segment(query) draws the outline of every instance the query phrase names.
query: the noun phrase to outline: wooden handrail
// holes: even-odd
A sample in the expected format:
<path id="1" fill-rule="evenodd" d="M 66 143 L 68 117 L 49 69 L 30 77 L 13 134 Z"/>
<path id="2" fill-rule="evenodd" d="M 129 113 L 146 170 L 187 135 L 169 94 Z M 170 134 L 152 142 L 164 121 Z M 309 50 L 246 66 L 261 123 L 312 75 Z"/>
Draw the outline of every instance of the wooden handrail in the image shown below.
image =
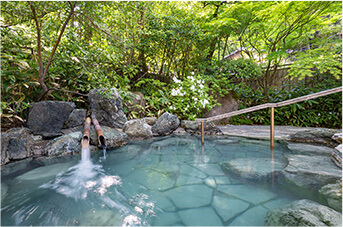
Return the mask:
<path id="1" fill-rule="evenodd" d="M 274 146 L 274 108 L 288 105 L 296 103 L 303 101 L 320 97 L 332 94 L 339 92 L 342 92 L 342 87 L 338 87 L 336 88 L 327 90 L 292 99 L 276 103 L 268 103 L 235 111 L 211 117 L 205 118 L 199 118 L 194 121 L 201 122 L 201 126 L 202 130 L 201 131 L 202 145 L 204 145 L 204 122 L 206 122 L 218 120 L 242 114 L 259 110 L 267 108 L 271 108 L 271 114 L 270 135 L 270 147 L 273 152 Z"/>
<path id="2" fill-rule="evenodd" d="M 201 118 L 195 119 L 195 121 L 200 122 L 206 122 L 218 120 L 225 118 L 234 116 L 242 114 L 259 110 L 267 108 L 275 107 L 279 107 L 292 104 L 311 99 L 317 98 L 319 97 L 328 95 L 342 91 L 342 87 L 338 87 L 333 89 L 322 91 L 317 93 L 311 94 L 288 100 L 276 103 L 268 103 L 252 107 L 247 108 L 240 110 L 234 111 L 227 113 L 211 117 L 205 118 Z"/>

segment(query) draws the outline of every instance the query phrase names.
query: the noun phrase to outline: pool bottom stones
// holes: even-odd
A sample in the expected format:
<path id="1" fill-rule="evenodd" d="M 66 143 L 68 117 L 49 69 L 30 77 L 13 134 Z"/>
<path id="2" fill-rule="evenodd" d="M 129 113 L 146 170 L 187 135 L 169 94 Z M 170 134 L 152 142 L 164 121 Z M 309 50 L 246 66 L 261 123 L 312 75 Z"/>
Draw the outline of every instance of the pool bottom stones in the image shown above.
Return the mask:
<path id="1" fill-rule="evenodd" d="M 62 179 L 68 168 L 77 164 L 79 157 L 73 156 L 62 161 L 57 161 L 52 165 L 44 165 L 44 158 L 25 163 L 24 167 L 9 165 L 5 167 L 2 184 L 2 225 L 120 225 L 126 224 L 137 225 L 172 226 L 260 226 L 273 223 L 265 220 L 282 219 L 282 215 L 289 215 L 286 210 L 287 206 L 299 208 L 299 212 L 308 208 L 296 204 L 304 199 L 310 202 L 311 209 L 320 209 L 320 212 L 311 214 L 319 215 L 321 223 L 332 224 L 341 219 L 341 213 L 329 208 L 323 197 L 313 193 L 299 194 L 293 189 L 296 184 L 283 178 L 283 173 L 293 163 L 288 160 L 289 155 L 307 155 L 303 150 L 290 150 L 286 144 L 275 143 L 274 158 L 272 160 L 268 141 L 237 138 L 208 137 L 203 151 L 198 136 L 170 136 L 151 141 L 140 141 L 130 142 L 127 146 L 109 150 L 107 159 L 100 161 L 101 152 L 93 153 L 91 159 L 94 165 L 101 166 L 101 175 L 107 179 L 114 175 L 120 181 L 120 185 L 108 185 L 105 192 L 99 193 L 97 186 L 91 187 L 93 182 L 85 182 L 89 187 L 86 198 L 76 200 L 67 198 L 58 192 L 48 188 L 36 189 L 42 185 L 55 180 L 57 175 Z M 305 167 L 296 169 L 302 177 L 318 179 L 318 173 L 307 168 L 313 175 L 305 175 Z M 327 163 L 325 171 L 336 181 L 336 172 L 342 171 Z M 320 189 L 327 182 L 319 181 L 315 187 Z M 331 195 L 331 189 L 324 188 L 322 193 Z M 40 168 L 29 167 L 35 163 L 40 163 Z M 305 187 L 301 186 L 303 192 L 310 191 Z M 48 215 L 47 211 L 53 211 L 53 217 Z M 306 214 L 305 220 L 314 220 Z M 56 208 L 52 204 L 60 204 Z M 282 210 L 277 214 L 273 211 Z M 298 174 L 295 170 L 291 174 Z M 280 222 L 283 226 L 288 224 Z M 323 175 L 323 169 L 319 172 Z M 308 178 L 306 182 L 312 182 Z M 310 221 L 305 225 L 311 225 Z"/>

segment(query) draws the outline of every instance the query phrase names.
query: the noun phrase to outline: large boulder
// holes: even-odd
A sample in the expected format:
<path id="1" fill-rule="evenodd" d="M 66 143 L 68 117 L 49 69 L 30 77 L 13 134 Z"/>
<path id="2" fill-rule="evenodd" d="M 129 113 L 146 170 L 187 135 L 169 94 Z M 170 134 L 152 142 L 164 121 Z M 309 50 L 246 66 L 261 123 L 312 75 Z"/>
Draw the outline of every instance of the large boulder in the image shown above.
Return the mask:
<path id="1" fill-rule="evenodd" d="M 50 156 L 56 156 L 69 154 L 78 153 L 81 151 L 81 146 L 80 142 L 82 137 L 82 133 L 79 131 L 80 132 L 75 132 L 59 137 L 56 138 L 49 142 L 44 149 L 44 151 L 45 155 Z"/>
<path id="2" fill-rule="evenodd" d="M 238 99 L 238 97 L 236 93 L 232 91 L 228 92 L 224 97 L 219 96 L 216 98 L 218 103 L 222 104 L 220 106 L 216 106 L 209 111 L 205 113 L 204 117 L 206 118 L 219 115 L 238 110 L 239 106 Z M 228 122 L 230 118 L 228 117 L 214 122 L 217 124 L 226 123 Z"/>
<path id="3" fill-rule="evenodd" d="M 282 170 L 286 165 L 277 160 L 273 160 L 272 158 L 239 158 L 231 160 L 222 162 L 221 165 L 222 169 L 227 172 L 235 175 L 241 179 L 245 179 L 251 181 L 255 181 L 259 182 L 264 181 L 270 181 L 273 177 L 277 177 Z"/>
<path id="4" fill-rule="evenodd" d="M 320 189 L 320 193 L 326 200 L 329 206 L 334 209 L 341 212 L 342 210 L 342 187 L 338 180 L 336 183 L 326 185 Z"/>
<path id="5" fill-rule="evenodd" d="M 184 128 L 185 131 L 192 134 L 201 134 L 201 122 L 192 121 L 186 120 L 182 120 L 181 123 L 181 127 Z M 221 130 L 212 122 L 205 122 L 204 125 L 204 133 L 207 135 L 221 135 L 223 134 Z"/>
<path id="6" fill-rule="evenodd" d="M 102 131 L 104 135 L 106 142 L 106 148 L 108 149 L 118 147 L 127 144 L 128 140 L 128 135 L 125 133 L 119 131 L 119 130 L 105 126 L 101 126 Z M 100 147 L 100 145 L 98 142 L 98 138 L 94 127 L 92 124 L 90 134 L 91 137 L 90 140 L 90 144 L 93 145 Z"/>
<path id="7" fill-rule="evenodd" d="M 338 145 L 338 142 L 332 140 L 333 135 L 340 132 L 340 130 L 321 128 L 316 128 L 318 129 L 313 129 L 302 132 L 299 132 L 289 136 L 288 140 L 292 142 L 308 143 L 312 143 L 325 145 L 327 146 L 334 147 Z"/>
<path id="8" fill-rule="evenodd" d="M 44 101 L 38 102 L 33 104 L 33 105 L 30 109 L 28 117 L 28 126 L 31 131 L 36 135 L 41 135 L 45 138 L 53 138 L 62 135 L 61 130 L 64 124 L 68 119 L 71 112 L 75 109 L 75 105 L 73 102 L 51 101 Z"/>
<path id="9" fill-rule="evenodd" d="M 127 119 L 123 111 L 123 106 L 122 99 L 117 89 L 115 88 L 107 89 L 103 88 L 101 89 L 95 89 L 91 90 L 88 96 L 89 101 L 92 114 L 95 114 L 95 116 L 99 122 L 99 124 L 114 128 L 123 128 L 124 124 L 126 123 Z"/>
<path id="10" fill-rule="evenodd" d="M 1 133 L 1 165 L 3 165 L 12 161 L 24 159 L 32 156 L 34 139 L 28 128 L 14 128 L 4 133 Z"/>
<path id="11" fill-rule="evenodd" d="M 166 112 L 160 116 L 157 121 L 152 127 L 152 132 L 156 134 L 161 136 L 166 135 L 168 135 L 178 128 L 179 124 L 180 126 L 180 121 L 176 115 L 171 114 L 167 112 Z"/>
<path id="12" fill-rule="evenodd" d="M 65 122 L 63 128 L 72 128 L 83 125 L 86 117 L 87 115 L 87 110 L 85 109 L 74 109 L 69 116 L 68 120 Z"/>
<path id="13" fill-rule="evenodd" d="M 341 179 L 342 174 L 342 170 L 336 167 L 334 163 L 331 161 L 329 156 L 318 156 L 296 155 L 286 155 L 288 163 L 287 167 L 283 171 L 283 175 L 286 181 L 292 185 L 306 190 L 313 191 L 318 191 L 322 187 L 327 184 L 334 183 L 339 179 Z M 294 189 L 295 191 L 300 193 L 300 190 Z"/>
<path id="14" fill-rule="evenodd" d="M 123 131 L 125 133 L 129 136 L 130 139 L 147 139 L 152 138 L 152 133 L 151 126 L 146 123 L 144 119 L 135 119 L 133 120 L 127 121 L 124 126 Z"/>
<path id="15" fill-rule="evenodd" d="M 308 200 L 300 200 L 292 203 L 284 207 L 272 210 L 267 213 L 265 220 L 265 225 L 268 226 L 341 226 L 342 222 L 342 214 L 330 208 L 312 201 Z"/>

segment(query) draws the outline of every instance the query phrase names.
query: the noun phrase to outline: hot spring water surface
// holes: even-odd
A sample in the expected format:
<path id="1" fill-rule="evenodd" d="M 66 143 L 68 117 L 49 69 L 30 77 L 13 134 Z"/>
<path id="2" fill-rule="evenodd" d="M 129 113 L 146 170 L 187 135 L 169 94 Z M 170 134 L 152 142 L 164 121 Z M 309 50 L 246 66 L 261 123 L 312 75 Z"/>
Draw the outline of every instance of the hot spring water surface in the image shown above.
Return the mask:
<path id="1" fill-rule="evenodd" d="M 2 190 L 1 225 L 79 225 L 83 226 L 96 225 L 116 226 L 120 225 L 207 225 L 216 226 L 227 225 L 240 226 L 263 225 L 265 216 L 269 210 L 286 205 L 297 198 L 280 187 L 272 174 L 261 182 L 250 182 L 222 170 L 219 164 L 224 161 L 257 158 L 272 159 L 268 141 L 249 140 L 241 138 L 206 138 L 204 150 L 198 137 L 185 136 L 183 137 L 165 137 L 150 141 L 133 142 L 123 147 L 107 151 L 107 156 L 104 160 L 102 151 L 93 152 L 89 158 L 87 149 L 82 151 L 82 160 L 79 155 L 74 156 L 46 159 L 27 160 L 7 165 L 2 168 Z M 274 159 L 286 165 L 283 154 L 287 149 L 282 145 L 276 144 Z M 245 169 L 249 167 L 249 163 L 243 163 Z"/>

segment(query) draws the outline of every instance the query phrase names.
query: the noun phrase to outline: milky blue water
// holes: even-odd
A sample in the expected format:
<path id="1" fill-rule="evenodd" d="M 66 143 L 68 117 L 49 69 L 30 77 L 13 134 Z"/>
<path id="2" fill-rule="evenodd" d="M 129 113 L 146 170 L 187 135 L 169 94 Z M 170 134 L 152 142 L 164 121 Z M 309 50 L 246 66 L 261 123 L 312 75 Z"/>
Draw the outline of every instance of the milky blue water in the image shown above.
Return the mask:
<path id="1" fill-rule="evenodd" d="M 279 184 L 277 171 L 269 171 L 265 176 L 245 177 L 239 172 L 224 170 L 220 164 L 226 161 L 242 161 L 244 171 L 254 170 L 254 160 L 271 160 L 270 168 L 274 168 L 274 162 L 278 162 L 280 166 L 287 166 L 283 154 L 288 151 L 286 146 L 277 143 L 274 152 L 274 159 L 272 159 L 268 141 L 263 141 L 230 137 L 207 137 L 203 149 L 199 137 L 191 136 L 176 137 L 171 136 L 148 141 L 131 142 L 124 147 L 108 150 L 105 158 L 102 150 L 91 153 L 90 157 L 81 159 L 80 155 L 68 156 L 56 158 L 27 160 L 7 165 L 2 167 L 1 198 L 1 225 L 48 225 L 71 226 L 75 225 L 86 226 L 132 226 L 136 225 L 169 226 L 224 226 L 259 226 L 264 224 L 264 218 L 268 211 L 288 204 L 297 198 Z M 87 151 L 83 151 L 85 157 Z"/>

